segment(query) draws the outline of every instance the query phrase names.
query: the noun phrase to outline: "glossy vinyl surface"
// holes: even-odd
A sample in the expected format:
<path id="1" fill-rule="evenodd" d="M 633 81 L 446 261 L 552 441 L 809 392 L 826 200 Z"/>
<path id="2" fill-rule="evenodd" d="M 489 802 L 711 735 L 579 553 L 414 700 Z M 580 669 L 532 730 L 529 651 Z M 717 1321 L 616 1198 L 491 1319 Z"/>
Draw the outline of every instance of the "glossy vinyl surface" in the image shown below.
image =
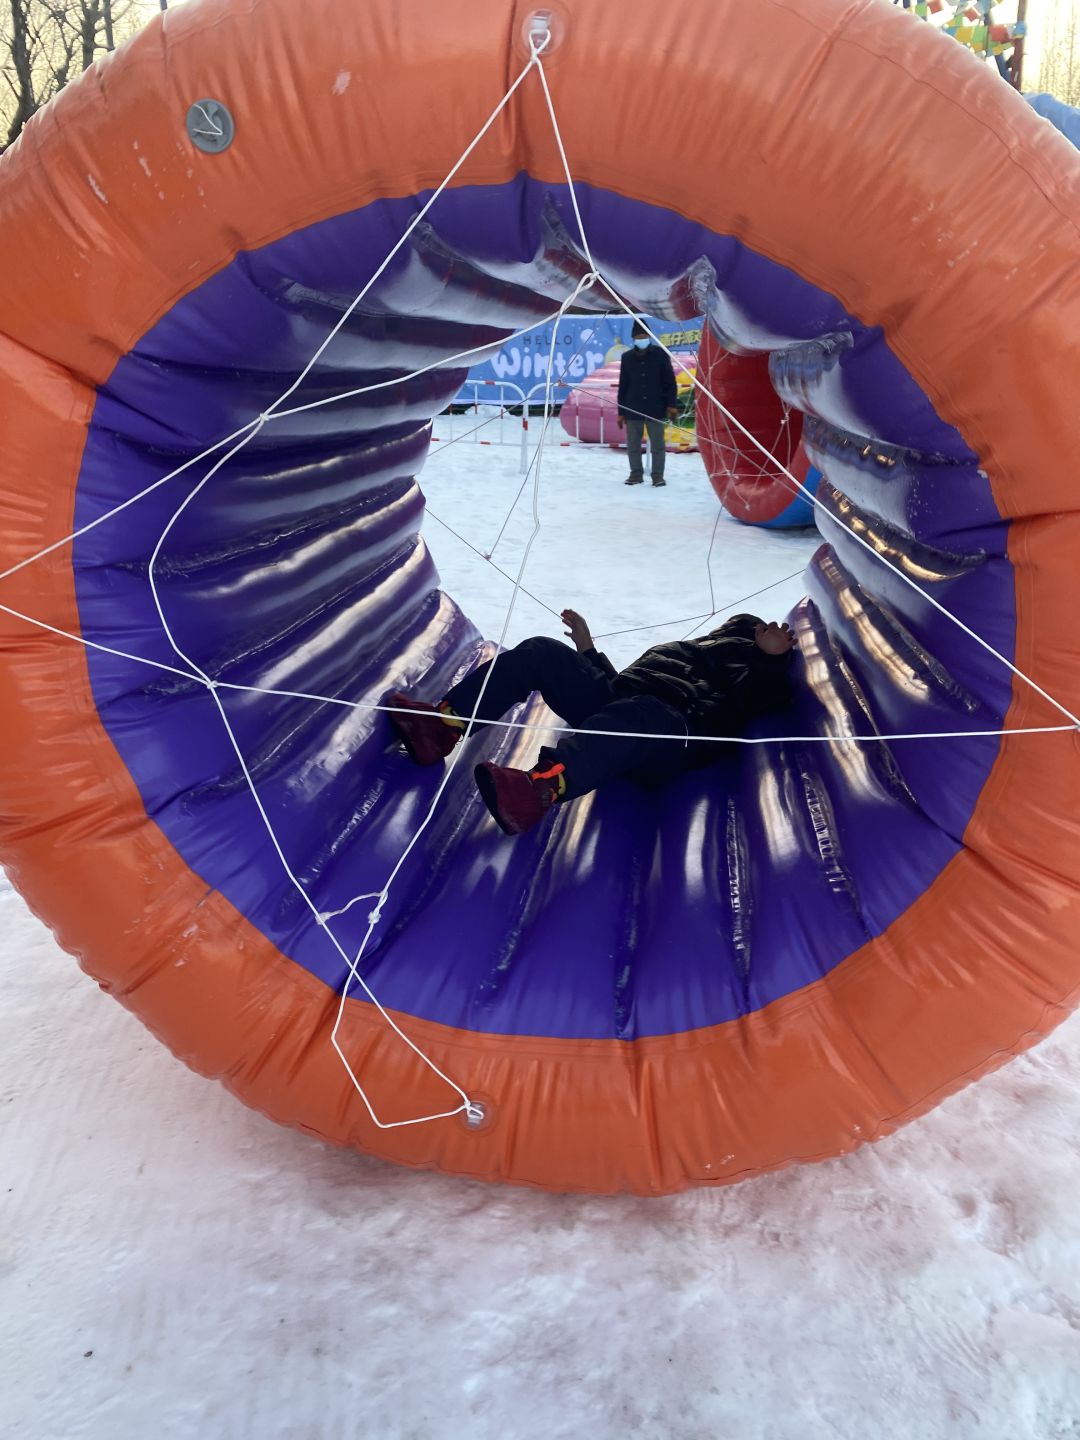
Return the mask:
<path id="1" fill-rule="evenodd" d="M 627 782 L 576 806 L 510 847 L 492 825 L 462 762 L 423 846 L 398 880 L 361 973 L 386 1005 L 445 1025 L 508 1034 L 627 1040 L 722 1024 L 815 981 L 891 923 L 952 859 L 997 748 L 993 740 L 965 748 L 961 767 L 946 747 L 911 756 L 912 778 L 886 748 L 782 747 L 736 756 L 654 796 Z M 375 703 L 399 684 L 435 699 L 478 653 L 478 638 L 443 595 L 419 531 L 426 420 L 459 391 L 459 368 L 397 383 L 395 375 L 484 343 L 472 316 L 525 325 L 546 307 L 526 288 L 528 254 L 574 223 L 566 190 L 519 178 L 500 190 L 463 188 L 443 197 L 429 220 L 288 404 L 292 407 L 389 380 L 387 388 L 273 422 L 198 494 L 170 531 L 156 571 L 161 604 L 179 646 L 215 680 Z M 84 456 L 75 521 L 81 526 L 154 478 L 165 433 L 194 448 L 236 428 L 280 394 L 306 363 L 314 338 L 306 323 L 348 303 L 421 200 L 344 215 L 252 254 L 183 299 L 117 366 L 99 397 Z M 95 650 L 89 657 L 99 711 L 154 818 L 205 883 L 228 897 L 280 950 L 337 990 L 345 965 L 294 888 L 260 823 L 226 731 L 202 684 L 146 682 L 144 670 Z M 957 680 L 971 642 L 958 630 L 934 628 L 923 601 L 849 540 L 851 527 L 879 524 L 840 491 L 829 491 L 827 539 L 800 624 L 809 675 L 798 710 L 773 727 L 809 735 L 828 725 L 899 732 L 999 727 L 1009 699 L 1008 671 Z M 341 910 L 355 895 L 377 893 L 441 777 L 389 752 L 386 720 L 304 700 L 224 694 L 233 729 L 293 866 L 320 912 Z M 757 297 L 774 281 L 797 294 L 793 278 L 668 215 L 581 186 L 579 198 L 597 261 L 636 303 L 674 310 L 686 273 L 661 269 L 659 256 L 691 257 L 697 286 L 724 265 L 737 277 L 724 299 L 753 325 Z M 141 654 L 172 658 L 141 560 L 208 465 L 140 502 L 137 524 L 96 528 L 75 545 L 82 633 L 104 645 L 137 632 Z M 884 431 L 946 432 L 909 401 L 895 422 L 888 407 L 896 363 L 830 298 L 810 291 L 787 313 L 804 403 L 847 416 L 859 405 L 885 417 Z M 930 593 L 1011 652 L 1013 584 L 1000 523 L 995 557 L 980 546 L 941 554 L 924 542 L 915 557 Z M 474 741 L 475 756 L 535 761 L 534 737 Z M 356 905 L 335 927 L 346 951 L 359 948 L 370 907 Z M 758 899 L 781 876 L 788 896 L 780 925 Z M 826 382 L 812 362 L 841 350 L 855 358 Z M 229 314 L 229 343 L 217 353 L 214 317 Z M 894 557 L 915 554 L 898 528 L 888 534 Z M 660 905 L 636 878 L 659 868 Z M 810 339 L 828 314 L 833 345 Z M 766 369 L 755 375 L 781 414 Z M 515 287 L 492 279 L 515 266 Z"/>
<path id="2" fill-rule="evenodd" d="M 1069 626 L 1079 531 L 1070 470 L 1080 356 L 1080 172 L 1074 151 L 970 56 L 870 0 L 688 0 L 677 17 L 625 0 L 614 45 L 608 9 L 555 0 L 559 42 L 545 65 L 592 248 L 605 274 L 635 308 L 675 321 L 703 313 L 717 343 L 766 356 L 777 393 L 805 414 L 804 445 L 822 479 L 821 537 L 800 611 L 800 703 L 776 733 L 823 737 L 740 752 L 658 794 L 616 784 L 513 844 L 482 819 L 463 769 L 395 886 L 363 973 L 425 1056 L 488 1106 L 488 1122 L 376 1127 L 329 1042 L 344 968 L 274 856 L 212 701 L 200 683 L 147 670 L 6 614 L 0 636 L 8 693 L 0 758 L 0 851 L 19 886 L 82 963 L 188 1062 L 282 1122 L 404 1163 L 557 1188 L 662 1192 L 833 1154 L 885 1132 L 1046 1032 L 1076 1000 L 1080 793 L 1075 735 L 843 744 L 844 735 L 1050 725 L 1060 716 L 879 561 L 882 555 L 1074 711 L 1080 703 L 1080 662 Z M 179 475 L 66 547 L 62 539 L 259 413 L 292 382 L 523 65 L 528 6 L 493 0 L 431 4 L 203 0 L 171 12 L 50 106 L 0 164 L 2 569 L 58 542 L 47 558 L 4 580 L 3 603 L 72 635 L 172 663 L 149 587 L 148 559 L 172 517 L 157 573 L 162 606 L 180 646 L 215 678 L 362 701 L 402 683 L 436 693 L 480 655 L 483 639 L 445 594 L 418 531 L 429 420 L 457 390 L 465 363 L 449 357 L 550 315 L 586 270 L 557 149 L 533 75 L 292 399 L 333 402 L 274 421 L 179 510 L 206 470 Z M 218 690 L 294 872 L 319 910 L 379 889 L 437 783 L 388 747 L 384 723 L 363 710 Z M 383 1120 L 414 1119 L 458 1102 L 367 1001 L 349 996 L 340 1040 Z M 193 95 L 217 94 L 237 117 L 236 141 L 222 156 L 198 155 L 177 129 Z M 692 94 L 700 111 L 673 170 L 665 139 Z M 660 45 L 670 83 L 641 108 L 639 74 Z M 981 178 L 954 163 L 969 148 L 1001 179 L 991 208 Z M 531 761 L 531 743 L 490 737 L 475 752 Z M 364 927 L 362 902 L 333 923 L 347 949 Z M 610 104 L 588 98 L 600 56 Z"/>

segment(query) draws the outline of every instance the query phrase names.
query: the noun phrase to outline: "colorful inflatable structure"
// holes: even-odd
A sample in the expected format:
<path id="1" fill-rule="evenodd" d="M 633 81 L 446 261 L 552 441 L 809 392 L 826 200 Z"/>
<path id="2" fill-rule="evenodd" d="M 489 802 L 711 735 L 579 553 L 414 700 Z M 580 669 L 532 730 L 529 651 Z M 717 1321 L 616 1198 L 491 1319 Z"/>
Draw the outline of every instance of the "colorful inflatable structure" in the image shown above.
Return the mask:
<path id="1" fill-rule="evenodd" d="M 770 359 L 768 353 L 739 355 L 724 349 L 706 324 L 699 356 L 701 378 L 704 388 L 697 396 L 697 429 L 702 455 L 713 487 L 729 515 L 740 521 L 769 528 L 788 528 L 812 525 L 814 518 L 813 498 L 821 475 L 811 466 L 802 442 L 803 414 L 781 401 L 770 379 Z"/>
<path id="2" fill-rule="evenodd" d="M 1045 93 L 1025 94 L 1025 99 L 1037 113 L 1047 120 L 1076 147 L 1080 149 L 1080 109 L 1068 105 Z"/>
<path id="3" fill-rule="evenodd" d="M 597 443 L 625 447 L 625 434 L 618 424 L 618 392 L 620 367 L 617 362 L 599 368 L 587 379 L 576 385 L 560 409 L 560 421 L 565 433 L 586 444 Z M 694 357 L 683 356 L 675 369 L 680 411 L 678 419 L 665 427 L 667 450 L 674 452 L 686 452 L 698 448 L 695 427 L 695 394 L 692 377 L 697 373 Z"/>
<path id="4" fill-rule="evenodd" d="M 1023 20 L 997 21 L 994 13 L 1000 9 L 993 0 L 892 0 L 911 15 L 930 22 L 942 32 L 975 52 L 985 60 L 993 59 L 1000 76 L 1020 90 L 1027 25 Z"/>
<path id="5" fill-rule="evenodd" d="M 1080 522 L 1073 470 L 1080 327 L 1078 155 L 970 53 L 873 0 L 690 0 L 677 7 L 500 1 L 198 0 L 170 11 L 64 93 L 0 161 L 0 576 L 5 701 L 0 716 L 0 855 L 19 888 L 79 962 L 187 1063 L 287 1125 L 403 1163 L 563 1190 L 666 1192 L 834 1155 L 889 1132 L 1049 1031 L 1075 1005 L 1080 984 L 1080 663 L 1074 626 Z M 429 422 L 459 390 L 466 352 L 546 319 L 575 293 L 617 308 L 592 266 L 632 308 L 674 319 L 707 311 L 714 336 L 737 353 L 769 353 L 778 395 L 807 414 L 803 442 L 820 481 L 820 547 L 793 620 L 800 642 L 798 710 L 713 766 L 655 793 L 615 784 L 514 843 L 490 823 L 465 764 L 442 776 L 411 766 L 373 705 L 394 685 L 436 696 L 482 653 L 483 639 L 445 593 L 420 530 Z M 536 736 L 495 729 L 468 743 L 470 759 L 531 760 Z M 665 84 L 640 95 L 659 53 Z M 540 83 L 548 84 L 574 192 Z"/>

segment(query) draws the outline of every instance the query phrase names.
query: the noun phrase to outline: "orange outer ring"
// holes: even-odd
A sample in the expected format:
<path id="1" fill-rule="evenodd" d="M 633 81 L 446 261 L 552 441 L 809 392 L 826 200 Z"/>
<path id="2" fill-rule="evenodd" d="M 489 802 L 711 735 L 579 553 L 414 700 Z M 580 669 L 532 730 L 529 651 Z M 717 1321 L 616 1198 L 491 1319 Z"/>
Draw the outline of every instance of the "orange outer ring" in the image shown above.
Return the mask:
<path id="1" fill-rule="evenodd" d="M 891 928 L 818 982 L 736 1023 L 633 1043 L 531 1040 L 461 1032 L 399 1016 L 413 1038 L 470 1092 L 496 1097 L 492 1124 L 474 1133 L 456 1120 L 387 1131 L 373 1127 L 326 1040 L 336 999 L 198 881 L 149 818 L 94 709 L 82 648 L 6 616 L 0 635 L 8 689 L 0 723 L 0 853 L 19 887 L 79 961 L 183 1058 L 277 1120 L 400 1162 L 560 1189 L 661 1193 L 842 1152 L 888 1131 L 1048 1032 L 1076 1002 L 1080 840 L 1076 735 L 1005 743 L 965 835 L 966 848 Z M 1018 616 L 1016 663 L 1073 708 L 1080 706 L 1080 657 L 1064 617 L 1075 597 L 1080 528 L 1074 508 L 1075 388 L 1080 330 L 1080 171 L 1067 144 L 962 49 L 868 0 L 691 0 L 659 17 L 651 0 L 596 6 L 561 2 L 565 29 L 547 70 L 575 177 L 685 215 L 794 269 L 869 324 L 881 324 L 895 353 L 980 454 L 1010 529 Z M 521 63 L 521 30 L 533 6 L 501 0 L 440 0 L 422 8 L 392 0 L 215 0 L 170 12 L 40 115 L 0 167 L 0 380 L 4 567 L 67 533 L 94 387 L 159 316 L 235 256 L 327 216 L 439 183 Z M 395 1118 L 446 1108 L 449 1094 L 361 1003 L 349 1003 L 344 1039 L 379 1108 Z M 556 183 L 563 177 L 534 76 L 454 183 L 503 183 L 521 169 Z M 67 551 L 4 581 L 2 601 L 71 631 L 79 629 Z M 181 122 L 192 97 L 220 96 L 238 116 L 238 140 L 224 157 L 201 156 L 187 144 Z M 1051 712 L 1018 684 L 1008 724 L 1048 723 Z M 641 104 L 641 76 L 660 61 L 665 81 Z M 685 96 L 699 96 L 695 125 L 685 125 Z"/>

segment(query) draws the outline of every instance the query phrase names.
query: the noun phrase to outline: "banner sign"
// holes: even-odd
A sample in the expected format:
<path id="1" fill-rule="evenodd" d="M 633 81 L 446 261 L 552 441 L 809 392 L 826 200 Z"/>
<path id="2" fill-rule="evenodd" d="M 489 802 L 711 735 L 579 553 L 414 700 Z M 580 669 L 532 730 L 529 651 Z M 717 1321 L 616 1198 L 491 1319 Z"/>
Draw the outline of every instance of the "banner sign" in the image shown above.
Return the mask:
<path id="1" fill-rule="evenodd" d="M 519 388 L 526 395 L 545 384 L 554 335 L 553 373 L 558 378 L 564 377 L 571 384 L 578 384 L 603 365 L 614 362 L 629 345 L 633 321 L 629 315 L 594 315 L 586 316 L 564 316 L 556 325 L 548 324 L 510 341 L 490 360 L 473 366 L 457 400 L 461 403 L 484 402 L 483 384 L 493 382 L 507 382 L 499 403 L 512 403 L 513 392 Z M 649 327 L 671 350 L 696 350 L 701 338 L 700 321 L 676 322 L 644 316 Z M 566 386 L 557 386 L 557 399 L 565 399 Z"/>

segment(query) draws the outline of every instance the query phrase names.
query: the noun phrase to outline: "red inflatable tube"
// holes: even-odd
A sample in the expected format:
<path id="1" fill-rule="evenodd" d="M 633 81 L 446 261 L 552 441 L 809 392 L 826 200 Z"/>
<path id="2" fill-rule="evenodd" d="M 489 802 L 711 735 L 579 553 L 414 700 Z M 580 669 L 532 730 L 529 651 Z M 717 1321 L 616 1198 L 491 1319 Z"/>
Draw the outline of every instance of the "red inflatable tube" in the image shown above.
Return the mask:
<path id="1" fill-rule="evenodd" d="M 699 446 L 713 487 L 726 510 L 738 521 L 759 525 L 782 524 L 786 526 L 812 523 L 812 505 L 790 481 L 700 389 L 697 398 L 697 430 Z M 703 387 L 804 485 L 812 469 L 802 445 L 802 413 L 785 407 L 770 382 L 768 353 L 737 355 L 724 349 L 705 325 L 699 353 L 699 374 Z"/>

